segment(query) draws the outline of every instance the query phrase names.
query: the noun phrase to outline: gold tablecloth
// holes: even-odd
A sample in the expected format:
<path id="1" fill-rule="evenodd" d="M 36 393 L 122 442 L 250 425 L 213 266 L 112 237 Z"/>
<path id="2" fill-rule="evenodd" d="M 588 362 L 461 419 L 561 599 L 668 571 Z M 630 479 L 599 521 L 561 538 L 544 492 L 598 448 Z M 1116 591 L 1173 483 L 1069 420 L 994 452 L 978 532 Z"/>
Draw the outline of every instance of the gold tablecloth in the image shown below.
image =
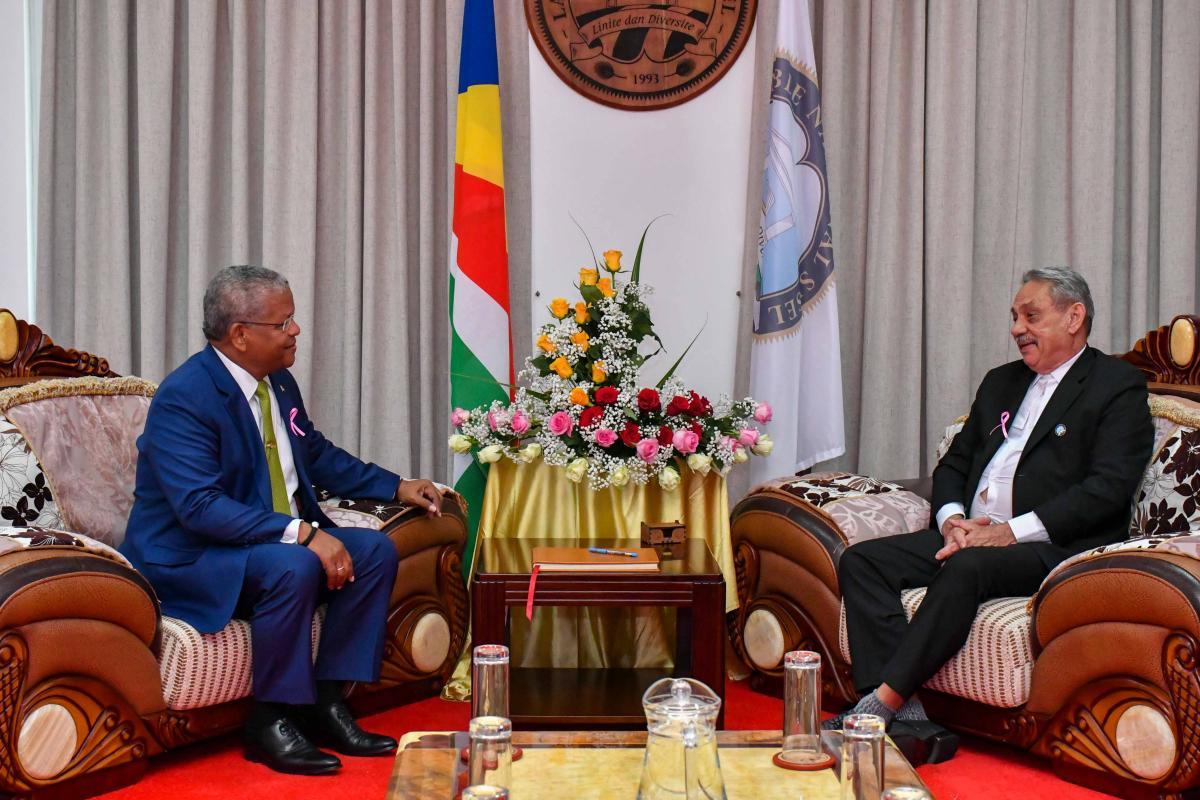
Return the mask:
<path id="1" fill-rule="evenodd" d="M 704 538 L 726 580 L 726 611 L 738 608 L 729 529 L 728 493 L 725 479 L 713 471 L 703 477 L 686 467 L 680 468 L 681 484 L 673 491 L 665 491 L 655 482 L 596 491 L 567 479 L 563 469 L 542 463 L 520 464 L 504 459 L 491 465 L 482 506 L 476 546 L 484 539 L 496 537 L 541 538 L 611 538 L 638 543 L 641 523 L 679 520 L 686 524 L 689 538 Z M 531 667 L 672 667 L 674 646 L 674 609 L 542 608 L 535 609 L 532 624 L 520 612 L 512 613 L 511 638 L 513 665 Z M 450 699 L 463 699 L 469 694 L 470 654 L 466 653 L 442 695 Z M 724 636 L 724 630 L 696 632 L 700 635 Z"/>

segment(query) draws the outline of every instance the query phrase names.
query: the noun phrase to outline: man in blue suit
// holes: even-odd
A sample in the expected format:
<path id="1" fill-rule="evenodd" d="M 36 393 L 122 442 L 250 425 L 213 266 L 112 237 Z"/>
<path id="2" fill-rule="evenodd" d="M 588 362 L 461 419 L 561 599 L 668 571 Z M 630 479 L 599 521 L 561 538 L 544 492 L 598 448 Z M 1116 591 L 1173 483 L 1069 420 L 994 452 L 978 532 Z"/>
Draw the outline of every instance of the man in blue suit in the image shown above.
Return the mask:
<path id="1" fill-rule="evenodd" d="M 316 747 L 319 743 L 347 755 L 386 755 L 396 749 L 396 740 L 361 730 L 342 701 L 345 681 L 374 682 L 379 676 L 386 616 L 399 561 L 392 543 L 376 530 L 335 528 L 319 508 L 313 483 L 342 496 L 403 501 L 439 513 L 440 493 L 432 481 L 404 479 L 374 464 L 365 463 L 329 442 L 311 423 L 292 374 L 299 328 L 289 283 L 277 272 L 252 265 L 224 268 L 209 284 L 204 299 L 204 332 L 209 344 L 163 380 L 151 405 L 139 447 L 135 496 L 122 551 L 155 588 L 165 614 L 182 619 L 206 634 L 220 630 L 235 616 L 251 620 L 254 707 L 245 726 L 245 756 L 283 772 L 318 775 L 340 769 L 340 759 Z M 327 611 L 315 665 L 311 657 L 310 625 L 315 608 L 324 601 Z"/>

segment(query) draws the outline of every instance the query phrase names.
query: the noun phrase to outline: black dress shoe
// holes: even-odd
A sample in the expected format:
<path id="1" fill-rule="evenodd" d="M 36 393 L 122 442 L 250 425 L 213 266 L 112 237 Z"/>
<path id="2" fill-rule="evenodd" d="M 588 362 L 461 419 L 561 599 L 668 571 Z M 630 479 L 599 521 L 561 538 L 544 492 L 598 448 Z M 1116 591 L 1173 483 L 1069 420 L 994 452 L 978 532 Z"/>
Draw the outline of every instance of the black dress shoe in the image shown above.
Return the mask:
<path id="1" fill-rule="evenodd" d="M 356 756 L 379 756 L 388 755 L 396 751 L 398 744 L 396 740 L 390 737 L 365 731 L 357 723 L 344 703 L 340 701 L 325 703 L 319 703 L 313 709 L 311 716 L 313 738 L 321 744 L 345 755 Z"/>
<path id="2" fill-rule="evenodd" d="M 282 717 L 255 730 L 247 729 L 244 735 L 244 752 L 247 759 L 264 764 L 278 772 L 307 775 L 321 775 L 336 772 L 342 765 L 338 758 L 317 748 L 294 725 L 288 717 Z"/>
<path id="3" fill-rule="evenodd" d="M 894 720 L 887 732 L 897 747 L 913 767 L 925 764 L 937 764 L 948 760 L 955 755 L 959 742 L 959 736 L 932 721 Z"/>

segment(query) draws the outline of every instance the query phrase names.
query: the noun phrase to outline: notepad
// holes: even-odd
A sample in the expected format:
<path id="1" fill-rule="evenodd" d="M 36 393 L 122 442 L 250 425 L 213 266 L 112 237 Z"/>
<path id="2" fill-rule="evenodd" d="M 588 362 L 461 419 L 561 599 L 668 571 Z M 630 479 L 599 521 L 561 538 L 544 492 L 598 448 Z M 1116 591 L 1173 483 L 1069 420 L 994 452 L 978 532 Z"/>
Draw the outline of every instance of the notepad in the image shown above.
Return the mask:
<path id="1" fill-rule="evenodd" d="M 602 554 L 590 552 L 587 547 L 533 547 L 532 552 L 532 564 L 545 572 L 600 572 L 653 571 L 660 569 L 660 563 L 657 551 L 653 548 L 623 547 L 613 548 L 638 553 L 636 558 L 622 555 Z"/>

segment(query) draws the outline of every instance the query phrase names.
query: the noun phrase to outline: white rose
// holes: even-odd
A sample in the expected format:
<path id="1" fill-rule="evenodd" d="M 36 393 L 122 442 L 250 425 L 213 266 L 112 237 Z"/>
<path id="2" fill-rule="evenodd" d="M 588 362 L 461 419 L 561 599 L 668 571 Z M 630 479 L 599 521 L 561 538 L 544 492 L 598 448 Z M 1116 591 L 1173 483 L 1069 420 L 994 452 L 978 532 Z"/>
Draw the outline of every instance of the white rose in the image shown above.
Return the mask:
<path id="1" fill-rule="evenodd" d="M 694 453 L 687 457 L 687 465 L 694 471 L 701 475 L 707 474 L 710 470 L 712 466 L 712 459 L 708 456 L 698 453 Z"/>
<path id="2" fill-rule="evenodd" d="M 658 483 L 664 490 L 671 491 L 677 488 L 680 482 L 680 475 L 673 467 L 665 467 L 658 475 Z"/>
<path id="3" fill-rule="evenodd" d="M 773 448 L 773 442 L 767 434 L 762 434 L 752 448 L 754 453 L 761 456 L 766 456 L 770 454 Z"/>
<path id="4" fill-rule="evenodd" d="M 538 443 L 534 442 L 527 445 L 519 450 L 519 457 L 522 462 L 527 463 L 532 463 L 542 454 L 542 446 Z"/>
<path id="5" fill-rule="evenodd" d="M 627 484 L 629 480 L 629 470 L 623 465 L 619 465 L 611 471 L 609 476 L 609 480 L 612 486 L 621 487 Z"/>
<path id="6" fill-rule="evenodd" d="M 454 453 L 461 454 L 467 453 L 471 449 L 472 443 L 470 438 L 461 434 L 454 434 L 449 437 L 448 442 L 449 447 Z"/>
<path id="7" fill-rule="evenodd" d="M 750 458 L 745 448 L 741 447 L 735 447 L 733 453 L 733 462 L 739 464 L 746 462 Z"/>
<path id="8" fill-rule="evenodd" d="M 501 445 L 490 445 L 481 449 L 477 455 L 478 462 L 485 465 L 499 461 L 503 453 L 503 449 Z"/>
<path id="9" fill-rule="evenodd" d="M 565 469 L 566 477 L 573 482 L 579 483 L 587 473 L 589 464 L 587 459 L 581 457 L 572 461 Z"/>

